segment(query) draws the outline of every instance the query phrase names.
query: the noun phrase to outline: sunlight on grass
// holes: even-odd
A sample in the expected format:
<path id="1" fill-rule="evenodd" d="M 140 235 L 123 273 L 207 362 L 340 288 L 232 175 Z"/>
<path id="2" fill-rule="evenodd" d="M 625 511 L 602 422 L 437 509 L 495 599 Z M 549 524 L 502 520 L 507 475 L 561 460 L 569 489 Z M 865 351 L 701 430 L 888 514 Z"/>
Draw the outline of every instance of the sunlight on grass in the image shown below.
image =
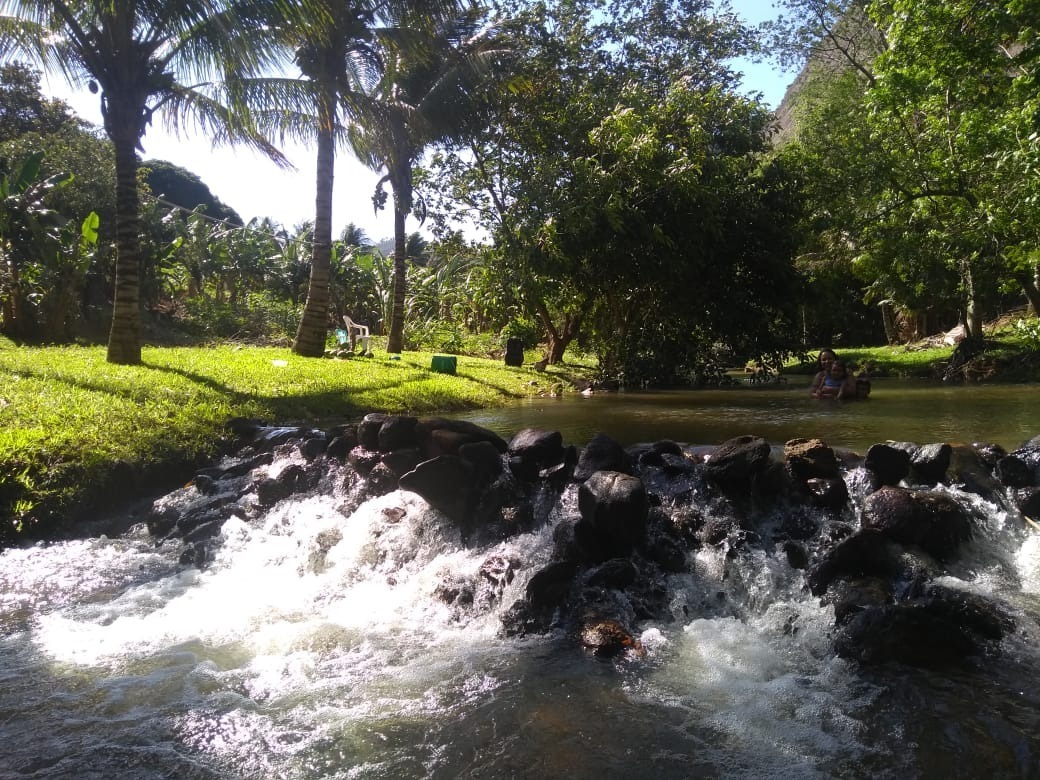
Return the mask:
<path id="1" fill-rule="evenodd" d="M 90 499 L 93 485 L 101 491 L 118 463 L 127 462 L 141 469 L 171 461 L 192 462 L 217 452 L 226 435 L 226 422 L 233 417 L 252 417 L 278 422 L 310 422 L 357 417 L 368 411 L 421 414 L 490 406 L 549 391 L 559 376 L 474 358 L 459 358 L 457 376 L 431 372 L 431 353 L 405 353 L 398 361 L 386 357 L 333 360 L 299 358 L 286 349 L 250 347 L 144 348 L 142 366 L 118 366 L 106 363 L 104 347 L 21 348 L 0 341 L 0 515 L 10 516 L 5 525 L 31 522 L 50 513 L 66 513 L 75 503 Z"/>

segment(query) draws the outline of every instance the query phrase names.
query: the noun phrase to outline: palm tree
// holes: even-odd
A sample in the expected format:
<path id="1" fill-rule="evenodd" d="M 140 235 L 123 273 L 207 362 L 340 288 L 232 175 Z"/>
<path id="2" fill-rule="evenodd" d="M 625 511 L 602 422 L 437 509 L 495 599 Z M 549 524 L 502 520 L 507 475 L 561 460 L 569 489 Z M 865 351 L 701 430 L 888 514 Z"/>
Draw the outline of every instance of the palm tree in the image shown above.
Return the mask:
<path id="1" fill-rule="evenodd" d="M 414 198 L 412 168 L 431 144 L 454 138 L 467 127 L 477 100 L 479 80 L 509 53 L 489 29 L 481 30 L 482 20 L 479 9 L 456 14 L 425 31 L 420 40 L 412 38 L 408 47 L 400 47 L 395 39 L 382 39 L 384 71 L 360 114 L 357 130 L 351 139 L 353 148 L 361 160 L 373 170 L 386 172 L 377 184 L 374 201 L 378 209 L 387 201 L 383 185 L 390 184 L 394 209 L 394 280 L 392 312 L 387 351 L 398 354 L 403 348 L 408 247 L 405 226 L 407 217 L 415 211 L 422 220 L 425 216 L 425 205 Z"/>
<path id="2" fill-rule="evenodd" d="M 252 130 L 244 114 L 220 99 L 223 89 L 210 80 L 230 72 L 257 72 L 276 65 L 277 51 L 263 44 L 259 37 L 268 27 L 258 22 L 272 13 L 257 0 L 51 0 L 0 0 L 0 61 L 26 56 L 44 67 L 61 72 L 72 87 L 87 86 L 100 96 L 104 129 L 114 147 L 116 166 L 116 229 L 117 257 L 114 307 L 107 357 L 110 363 L 140 364 L 140 241 L 137 150 L 155 113 L 160 111 L 174 132 L 189 124 L 205 131 L 217 142 L 244 141 L 282 163 L 282 155 Z"/>
<path id="3" fill-rule="evenodd" d="M 300 19 L 280 28 L 280 46 L 291 51 L 302 78 L 260 79 L 240 85 L 249 95 L 245 102 L 269 106 L 256 116 L 268 135 L 316 142 L 316 187 L 314 230 L 307 298 L 292 350 L 301 356 L 322 357 L 329 320 L 332 237 L 332 201 L 336 147 L 351 135 L 384 65 L 377 41 L 395 40 L 400 47 L 430 22 L 456 12 L 461 0 L 311 0 L 303 5 Z"/>

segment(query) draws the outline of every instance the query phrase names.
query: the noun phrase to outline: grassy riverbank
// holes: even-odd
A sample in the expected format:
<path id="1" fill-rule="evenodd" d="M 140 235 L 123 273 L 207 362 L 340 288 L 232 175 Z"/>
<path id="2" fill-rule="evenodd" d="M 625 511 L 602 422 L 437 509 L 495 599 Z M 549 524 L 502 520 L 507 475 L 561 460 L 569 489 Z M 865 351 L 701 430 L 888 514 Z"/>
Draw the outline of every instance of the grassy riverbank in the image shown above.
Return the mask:
<path id="1" fill-rule="evenodd" d="M 144 348 L 142 366 L 117 366 L 106 363 L 104 347 L 17 347 L 0 339 L 0 539 L 50 532 L 63 521 L 88 515 L 149 488 L 174 484 L 189 477 L 194 466 L 216 455 L 228 439 L 226 424 L 233 417 L 251 417 L 280 422 L 329 420 L 356 417 L 370 411 L 419 414 L 491 406 L 550 391 L 566 379 L 560 370 L 538 373 L 529 367 L 509 368 L 500 362 L 459 356 L 456 376 L 430 372 L 431 354 L 405 352 L 398 361 L 387 357 L 323 360 L 299 358 L 286 349 L 250 347 Z"/>

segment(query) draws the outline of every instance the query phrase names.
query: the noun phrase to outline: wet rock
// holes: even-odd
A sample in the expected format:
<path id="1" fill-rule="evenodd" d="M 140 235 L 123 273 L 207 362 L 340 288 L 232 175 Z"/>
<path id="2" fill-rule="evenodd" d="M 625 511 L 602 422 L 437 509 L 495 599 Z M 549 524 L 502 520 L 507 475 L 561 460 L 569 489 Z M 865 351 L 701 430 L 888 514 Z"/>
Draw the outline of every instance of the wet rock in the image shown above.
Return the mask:
<path id="1" fill-rule="evenodd" d="M 649 559 L 659 565 L 663 571 L 671 573 L 679 573 L 687 570 L 688 564 L 686 550 L 676 541 L 668 537 L 658 536 L 647 545 L 646 554 Z"/>
<path id="2" fill-rule="evenodd" d="M 597 433 L 586 445 L 581 451 L 574 473 L 574 479 L 578 481 L 584 481 L 597 471 L 613 471 L 631 475 L 634 474 L 633 466 L 631 457 L 619 443 L 602 433 Z"/>
<path id="3" fill-rule="evenodd" d="M 383 455 L 380 460 L 381 464 L 399 477 L 415 469 L 418 464 L 424 459 L 422 453 L 418 447 L 406 447 L 396 449 Z"/>
<path id="4" fill-rule="evenodd" d="M 915 483 L 930 485 L 935 485 L 945 480 L 947 472 L 950 466 L 953 450 L 952 445 L 945 443 L 933 443 L 918 448 L 911 458 L 911 475 Z"/>
<path id="5" fill-rule="evenodd" d="M 849 493 L 845 482 L 840 478 L 810 478 L 805 483 L 805 488 L 809 496 L 811 505 L 818 507 L 835 510 L 843 508 L 849 500 Z"/>
<path id="6" fill-rule="evenodd" d="M 902 544 L 917 545 L 940 560 L 946 559 L 955 553 L 961 543 L 970 539 L 972 535 L 972 528 L 969 516 L 952 498 L 943 494 L 915 491 L 892 487 L 884 487 L 868 497 L 864 505 L 862 522 L 864 527 L 880 530 L 888 539 Z"/>
<path id="7" fill-rule="evenodd" d="M 1022 458 L 1012 454 L 999 459 L 995 468 L 995 476 L 1004 486 L 1012 488 L 1021 488 L 1030 487 L 1035 484 L 1034 468 Z"/>
<path id="8" fill-rule="evenodd" d="M 534 429 L 525 429 L 514 436 L 508 444 L 509 464 L 511 470 L 518 479 L 530 482 L 536 481 L 541 471 L 564 462 L 565 458 L 562 436 L 558 431 L 546 431 Z"/>
<path id="9" fill-rule="evenodd" d="M 304 439 L 300 444 L 300 454 L 308 461 L 312 461 L 324 453 L 328 446 L 328 440 L 323 436 L 312 436 Z"/>
<path id="10" fill-rule="evenodd" d="M 401 448 L 419 447 L 419 439 L 416 430 L 418 423 L 418 418 L 410 416 L 394 415 L 385 418 L 378 431 L 377 438 L 377 446 L 378 450 L 385 453 Z"/>
<path id="11" fill-rule="evenodd" d="M 357 473 L 363 477 L 367 477 L 372 470 L 382 461 L 383 455 L 375 450 L 359 445 L 350 451 L 347 456 L 347 462 Z"/>
<path id="12" fill-rule="evenodd" d="M 187 566 L 193 566 L 197 568 L 202 568 L 209 561 L 210 556 L 208 547 L 204 541 L 200 541 L 187 544 L 180 553 L 179 560 L 179 564 Z"/>
<path id="13" fill-rule="evenodd" d="M 1020 512 L 1024 515 L 1035 521 L 1040 521 L 1040 488 L 1025 488 L 1017 490 L 1015 496 L 1016 504 Z"/>
<path id="14" fill-rule="evenodd" d="M 483 486 L 491 483 L 503 472 L 504 466 L 500 452 L 491 442 L 485 441 L 465 443 L 458 448 L 458 455 L 472 465 L 477 483 Z"/>
<path id="15" fill-rule="evenodd" d="M 416 493 L 421 496 L 431 505 L 458 523 L 466 524 L 471 518 L 471 512 L 475 507 L 478 496 L 474 488 L 474 468 L 469 462 L 458 456 L 450 455 L 441 455 L 418 464 L 415 469 L 402 476 L 399 481 L 400 488 Z"/>
<path id="16" fill-rule="evenodd" d="M 586 584 L 594 586 L 623 590 L 633 584 L 639 575 L 635 564 L 626 558 L 616 558 L 605 562 L 589 571 L 586 577 Z"/>
<path id="17" fill-rule="evenodd" d="M 358 446 L 357 425 L 353 426 L 344 426 L 332 433 L 326 452 L 326 456 L 342 461 L 344 461 L 351 450 Z"/>
<path id="18" fill-rule="evenodd" d="M 398 488 L 399 482 L 398 474 L 383 463 L 378 463 L 369 473 L 366 479 L 367 485 L 367 494 L 370 496 L 381 496 L 389 494 Z"/>
<path id="19" fill-rule="evenodd" d="M 597 657 L 604 658 L 612 658 L 625 653 L 642 654 L 643 650 L 640 644 L 624 626 L 616 620 L 606 619 L 589 622 L 583 625 L 579 631 L 579 635 L 582 647 Z"/>
<path id="20" fill-rule="evenodd" d="M 312 542 L 308 558 L 308 570 L 313 573 L 319 574 L 328 569 L 327 556 L 328 552 L 343 539 L 342 531 L 336 528 L 331 528 L 319 532 Z"/>
<path id="21" fill-rule="evenodd" d="M 771 450 L 767 441 L 759 437 L 747 435 L 731 439 L 718 446 L 712 453 L 705 466 L 705 475 L 725 490 L 731 491 L 740 489 L 745 490 L 749 489 L 753 480 L 764 471 L 770 462 Z"/>
<path id="22" fill-rule="evenodd" d="M 782 549 L 785 554 L 788 563 L 793 569 L 803 570 L 808 567 L 809 559 L 808 552 L 804 546 L 794 541 L 789 540 L 783 543 Z"/>
<path id="23" fill-rule="evenodd" d="M 630 475 L 611 471 L 600 471 L 590 476 L 579 488 L 578 503 L 582 518 L 606 543 L 609 549 L 623 555 L 628 553 L 646 539 L 649 505 L 646 492 L 641 480 Z"/>
<path id="24" fill-rule="evenodd" d="M 231 480 L 247 475 L 256 469 L 272 463 L 274 455 L 270 452 L 262 452 L 242 458 L 228 465 L 224 465 L 198 470 L 196 478 L 204 475 L 220 482 Z"/>
<path id="25" fill-rule="evenodd" d="M 144 521 L 149 534 L 155 537 L 164 537 L 175 528 L 180 515 L 179 511 L 172 507 L 159 507 L 153 506 L 144 517 Z"/>
<path id="26" fill-rule="evenodd" d="M 420 418 L 414 430 L 428 458 L 443 454 L 458 454 L 459 448 L 465 444 L 483 441 L 491 443 L 500 454 L 507 451 L 507 443 L 500 436 L 482 427 L 470 422 L 437 417 Z"/>
<path id="27" fill-rule="evenodd" d="M 874 476 L 879 485 L 896 485 L 908 476 L 910 471 L 911 457 L 909 452 L 896 446 L 885 444 L 875 444 L 868 449 L 864 463 L 864 467 Z"/>
<path id="28" fill-rule="evenodd" d="M 855 578 L 848 580 L 840 580 L 835 583 L 832 592 L 828 594 L 827 602 L 833 605 L 836 625 L 841 626 L 847 623 L 858 613 L 866 609 L 888 605 L 894 603 L 893 590 L 890 582 L 882 578 Z"/>
<path id="29" fill-rule="evenodd" d="M 946 617 L 975 634 L 986 639 L 999 640 L 1015 629 L 1016 621 L 1002 605 L 990 599 L 978 594 L 933 583 L 926 587 L 925 596 L 934 611 Z"/>
<path id="30" fill-rule="evenodd" d="M 823 556 L 820 561 L 811 568 L 808 578 L 808 584 L 813 595 L 819 596 L 826 592 L 828 588 L 835 579 L 873 576 L 888 577 L 894 573 L 895 567 L 885 536 L 879 530 L 867 528 L 859 531 L 844 539 Z"/>
<path id="31" fill-rule="evenodd" d="M 784 446 L 784 459 L 786 467 L 793 478 L 801 482 L 805 482 L 811 479 L 840 479 L 840 473 L 839 462 L 833 450 L 820 439 L 802 439 L 789 440 Z"/>
<path id="32" fill-rule="evenodd" d="M 999 460 L 1008 454 L 1001 446 L 993 444 L 980 442 L 974 442 L 971 446 L 981 464 L 991 470 L 995 468 Z"/>
<path id="33" fill-rule="evenodd" d="M 379 451 L 379 433 L 383 424 L 387 419 L 387 415 L 382 413 L 371 413 L 366 415 L 358 425 L 357 429 L 359 446 L 371 451 Z"/>
<path id="34" fill-rule="evenodd" d="M 307 472 L 300 465 L 292 464 L 284 468 L 275 478 L 263 478 L 256 486 L 258 502 L 263 507 L 269 507 L 281 500 L 291 495 L 308 490 L 310 486 Z"/>
<path id="35" fill-rule="evenodd" d="M 478 574 L 477 598 L 481 603 L 489 606 L 501 599 L 507 585 L 511 584 L 520 565 L 519 560 L 514 557 L 502 555 L 492 555 L 481 564 Z"/>
<path id="36" fill-rule="evenodd" d="M 439 583 L 434 590 L 434 597 L 446 604 L 459 608 L 468 608 L 474 603 L 475 595 L 475 588 L 474 583 L 465 578 L 452 576 L 446 578 Z"/>
<path id="37" fill-rule="evenodd" d="M 896 662 L 927 668 L 939 668 L 988 652 L 1010 628 L 1009 623 L 1003 620 L 994 604 L 971 594 L 933 586 L 926 597 L 899 603 L 865 608 L 853 615 L 835 637 L 835 648 L 839 656 L 870 664 Z"/>

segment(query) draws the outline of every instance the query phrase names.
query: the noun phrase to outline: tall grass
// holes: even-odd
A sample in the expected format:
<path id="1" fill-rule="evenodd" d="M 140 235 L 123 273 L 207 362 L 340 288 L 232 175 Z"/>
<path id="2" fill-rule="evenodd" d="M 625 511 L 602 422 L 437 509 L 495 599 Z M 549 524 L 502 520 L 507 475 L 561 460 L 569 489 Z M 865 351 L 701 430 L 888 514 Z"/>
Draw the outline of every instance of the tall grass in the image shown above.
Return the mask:
<path id="1" fill-rule="evenodd" d="M 286 349 L 254 347 L 144 348 L 140 367 L 107 364 L 103 347 L 18 347 L 0 340 L 0 536 L 50 529 L 59 519 L 86 514 L 121 493 L 132 493 L 142 480 L 188 473 L 190 466 L 218 453 L 227 438 L 226 424 L 234 416 L 281 422 L 330 420 L 355 417 L 369 411 L 422 414 L 494 405 L 549 390 L 561 377 L 475 358 L 459 357 L 456 376 L 430 372 L 430 353 L 406 353 L 397 361 L 386 357 L 333 360 L 302 359 Z"/>

